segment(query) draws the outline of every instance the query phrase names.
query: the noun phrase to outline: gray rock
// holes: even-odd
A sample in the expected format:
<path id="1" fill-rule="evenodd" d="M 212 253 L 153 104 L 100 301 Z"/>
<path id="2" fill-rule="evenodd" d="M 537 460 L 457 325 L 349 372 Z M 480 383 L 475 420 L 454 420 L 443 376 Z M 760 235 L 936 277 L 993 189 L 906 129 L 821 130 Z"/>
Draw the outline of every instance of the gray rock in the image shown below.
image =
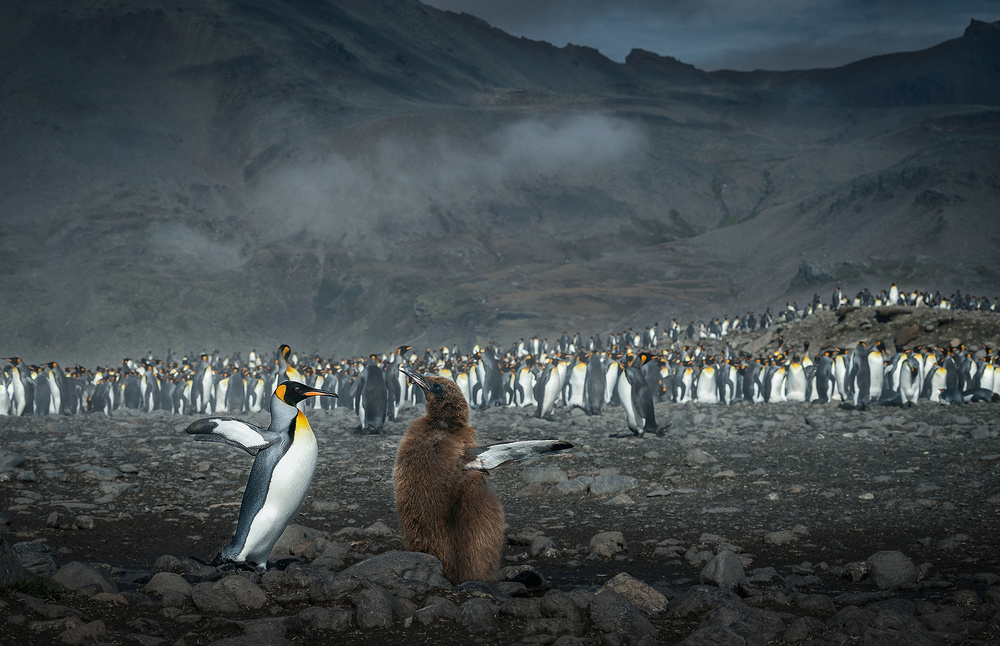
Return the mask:
<path id="1" fill-rule="evenodd" d="M 589 486 L 589 492 L 594 495 L 616 494 L 622 492 L 641 486 L 641 481 L 637 478 L 615 474 L 596 475 Z"/>
<path id="2" fill-rule="evenodd" d="M 108 631 L 104 622 L 100 620 L 96 620 L 86 624 L 68 629 L 62 632 L 57 638 L 59 643 L 72 645 L 73 646 L 82 644 L 99 642 L 108 636 Z"/>
<path id="3" fill-rule="evenodd" d="M 794 597 L 795 604 L 800 608 L 814 614 L 818 614 L 824 616 L 832 616 L 836 611 L 836 606 L 832 598 L 828 596 L 820 594 L 800 594 Z"/>
<path id="4" fill-rule="evenodd" d="M 916 583 L 918 576 L 918 571 L 911 559 L 898 551 L 880 551 L 867 559 L 866 563 L 868 567 L 869 577 L 876 587 L 883 590 L 898 588 L 901 584 Z"/>
<path id="5" fill-rule="evenodd" d="M 239 612 L 239 604 L 234 594 L 223 588 L 217 588 L 213 582 L 201 582 L 192 587 L 192 600 L 197 609 L 206 614 L 221 616 L 229 616 Z"/>
<path id="6" fill-rule="evenodd" d="M 495 627 L 497 622 L 497 617 L 499 609 L 497 604 L 484 598 L 473 598 L 463 603 L 460 607 L 456 618 L 459 623 L 466 626 L 480 626 Z"/>
<path id="7" fill-rule="evenodd" d="M 75 468 L 85 479 L 99 481 L 112 481 L 125 476 L 117 469 L 87 464 L 75 465 Z"/>
<path id="8" fill-rule="evenodd" d="M 458 606 L 453 602 L 445 598 L 438 596 L 431 596 L 426 599 L 423 606 L 416 611 L 415 616 L 420 623 L 426 626 L 441 620 L 450 620 L 455 618 L 458 613 Z"/>
<path id="9" fill-rule="evenodd" d="M 566 636 L 577 637 L 583 634 L 584 626 L 582 622 L 573 620 L 566 618 L 531 618 L 525 623 L 524 632 L 525 635 L 539 635 Z"/>
<path id="10" fill-rule="evenodd" d="M 790 530 L 780 530 L 782 531 L 769 532 L 764 535 L 764 542 L 773 545 L 786 545 L 797 541 L 798 537 Z"/>
<path id="11" fill-rule="evenodd" d="M 340 608 L 329 608 L 317 606 L 310 606 L 297 615 L 302 621 L 304 626 L 311 630 L 341 632 L 348 630 L 353 626 L 353 612 Z"/>
<path id="12" fill-rule="evenodd" d="M 704 466 L 718 462 L 717 458 L 700 448 L 695 447 L 688 450 L 684 459 L 685 464 L 692 466 Z"/>
<path id="13" fill-rule="evenodd" d="M 804 616 L 793 619 L 785 631 L 782 636 L 782 640 L 792 643 L 797 643 L 805 640 L 811 635 L 816 633 L 825 628 L 825 624 L 821 621 L 813 617 Z"/>
<path id="14" fill-rule="evenodd" d="M 73 561 L 60 568 L 52 577 L 54 581 L 73 591 L 80 591 L 91 586 L 96 586 L 96 592 L 103 592 L 114 593 L 118 592 L 118 587 L 107 570 L 102 567 L 77 561 Z"/>
<path id="15" fill-rule="evenodd" d="M 340 574 L 361 577 L 380 585 L 395 585 L 398 579 L 407 579 L 424 583 L 434 588 L 451 589 L 451 585 L 443 576 L 443 566 L 437 558 L 426 553 L 403 551 L 388 551 L 348 567 Z"/>
<path id="16" fill-rule="evenodd" d="M 568 476 L 566 472 L 558 467 L 524 467 L 521 477 L 522 481 L 528 484 L 541 483 L 548 483 L 557 484 L 568 480 Z"/>
<path id="17" fill-rule="evenodd" d="M 216 588 L 226 590 L 234 596 L 240 606 L 254 610 L 262 608 L 267 604 L 268 599 L 266 594 L 257 586 L 252 583 L 245 577 L 238 574 L 230 574 L 219 581 L 215 583 Z"/>
<path id="18" fill-rule="evenodd" d="M 0 473 L 11 472 L 25 463 L 25 458 L 21 455 L 15 452 L 0 448 Z"/>
<path id="19" fill-rule="evenodd" d="M 4 529 L 0 526 L 0 588 L 2 588 L 23 580 L 26 578 L 26 573 L 18 555 L 13 548 L 7 537 Z"/>
<path id="20" fill-rule="evenodd" d="M 352 599 L 356 609 L 357 626 L 362 629 L 377 628 L 389 628 L 392 624 L 396 600 L 388 591 L 378 586 L 374 586 L 361 591 Z"/>
<path id="21" fill-rule="evenodd" d="M 723 550 L 713 557 L 699 573 L 699 582 L 726 588 L 734 588 L 745 578 L 745 574 L 742 562 L 739 556 L 730 550 Z"/>
<path id="22" fill-rule="evenodd" d="M 590 478 L 586 481 L 580 478 L 574 478 L 568 480 L 562 481 L 557 484 L 555 488 L 559 493 L 566 494 L 583 493 L 587 491 Z"/>
<path id="23" fill-rule="evenodd" d="M 619 531 L 608 531 L 599 533 L 593 536 L 589 543 L 589 553 L 588 558 L 593 558 L 608 559 L 619 553 L 627 548 L 623 534 Z"/>
<path id="24" fill-rule="evenodd" d="M 668 601 L 666 597 L 651 586 L 637 579 L 626 573 L 622 572 L 615 576 L 604 585 L 602 590 L 611 590 L 621 595 L 634 605 L 648 614 L 655 614 L 666 612 L 668 608 Z"/>
<path id="25" fill-rule="evenodd" d="M 578 623 L 581 619 L 580 608 L 570 595 L 565 592 L 558 590 L 549 590 L 541 599 L 538 606 L 541 616 L 553 618 L 566 618 Z"/>
<path id="26" fill-rule="evenodd" d="M 35 541 L 13 543 L 12 547 L 22 567 L 26 570 L 38 576 L 49 577 L 53 575 L 58 568 L 52 548 L 46 543 Z"/>
<path id="27" fill-rule="evenodd" d="M 178 594 L 190 599 L 192 594 L 193 586 L 178 574 L 169 572 L 158 572 L 151 577 L 149 581 L 143 588 L 143 593 L 161 596 L 170 593 Z"/>
<path id="28" fill-rule="evenodd" d="M 362 582 L 360 578 L 341 574 L 332 574 L 321 572 L 311 576 L 305 573 L 294 578 L 306 581 L 309 599 L 314 603 L 319 603 L 343 599 L 361 587 Z"/>
<path id="29" fill-rule="evenodd" d="M 613 591 L 604 591 L 595 595 L 590 603 L 590 620 L 601 633 L 615 633 L 623 635 L 631 642 L 646 638 L 656 639 L 657 631 L 642 612 L 622 596 Z"/>

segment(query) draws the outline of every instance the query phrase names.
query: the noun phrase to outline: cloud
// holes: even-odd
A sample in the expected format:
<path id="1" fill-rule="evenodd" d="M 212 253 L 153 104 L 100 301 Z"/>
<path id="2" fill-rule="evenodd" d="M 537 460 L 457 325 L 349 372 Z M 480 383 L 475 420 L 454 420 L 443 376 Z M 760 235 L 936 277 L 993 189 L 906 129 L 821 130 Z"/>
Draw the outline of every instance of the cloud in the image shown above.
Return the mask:
<path id="1" fill-rule="evenodd" d="M 429 211 L 460 211 L 484 198 L 506 198 L 521 189 L 553 176 L 570 183 L 585 182 L 591 173 L 615 174 L 623 159 L 638 155 L 645 143 L 645 135 L 635 123 L 598 114 L 583 114 L 570 116 L 525 118 L 498 128 L 478 138 L 461 138 L 455 135 L 385 135 L 351 152 L 336 150 L 313 154 L 308 161 L 283 164 L 266 173 L 254 192 L 258 225 L 277 235 L 292 235 L 303 231 L 350 242 L 367 233 L 392 232 L 407 227 L 417 227 Z"/>

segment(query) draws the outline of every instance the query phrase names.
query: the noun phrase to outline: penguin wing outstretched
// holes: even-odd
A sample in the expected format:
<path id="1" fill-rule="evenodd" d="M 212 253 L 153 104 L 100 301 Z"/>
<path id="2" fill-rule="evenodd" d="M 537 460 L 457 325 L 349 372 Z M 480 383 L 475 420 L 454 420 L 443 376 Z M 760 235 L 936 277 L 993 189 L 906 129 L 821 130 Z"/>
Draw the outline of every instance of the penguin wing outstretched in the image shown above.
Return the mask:
<path id="1" fill-rule="evenodd" d="M 558 440 L 526 440 L 501 443 L 474 447 L 468 450 L 467 455 L 472 459 L 464 465 L 463 470 L 479 470 L 485 472 L 508 462 L 517 461 L 530 457 L 573 447 L 571 443 Z"/>
<path id="2" fill-rule="evenodd" d="M 222 417 L 213 417 L 198 420 L 189 425 L 186 429 L 186 433 L 194 435 L 196 441 L 210 441 L 224 443 L 244 450 L 252 456 L 256 456 L 261 451 L 274 443 L 278 438 L 266 439 L 266 430 L 238 419 Z"/>

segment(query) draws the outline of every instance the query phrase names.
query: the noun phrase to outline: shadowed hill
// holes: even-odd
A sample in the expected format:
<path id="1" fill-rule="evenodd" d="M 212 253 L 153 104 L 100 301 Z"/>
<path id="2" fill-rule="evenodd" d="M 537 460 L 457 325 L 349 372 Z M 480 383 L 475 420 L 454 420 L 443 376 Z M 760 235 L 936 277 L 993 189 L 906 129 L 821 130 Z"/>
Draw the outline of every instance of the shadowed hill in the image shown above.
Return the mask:
<path id="1" fill-rule="evenodd" d="M 973 23 L 963 36 L 927 50 L 870 59 L 837 69 L 779 73 L 706 73 L 673 59 L 636 51 L 621 65 L 586 47 L 562 47 L 513 37 L 471 16 L 444 12 L 410 1 L 171 3 L 149 0 L 139 3 L 9 3 L 0 10 L 0 277 L 0 355 L 55 357 L 92 364 L 156 348 L 269 347 L 281 342 L 333 354 L 361 354 L 406 342 L 427 346 L 556 334 L 568 329 L 589 333 L 757 307 L 830 289 L 835 281 L 971 292 L 995 292 L 1000 227 L 993 206 L 1000 187 L 997 24 Z"/>

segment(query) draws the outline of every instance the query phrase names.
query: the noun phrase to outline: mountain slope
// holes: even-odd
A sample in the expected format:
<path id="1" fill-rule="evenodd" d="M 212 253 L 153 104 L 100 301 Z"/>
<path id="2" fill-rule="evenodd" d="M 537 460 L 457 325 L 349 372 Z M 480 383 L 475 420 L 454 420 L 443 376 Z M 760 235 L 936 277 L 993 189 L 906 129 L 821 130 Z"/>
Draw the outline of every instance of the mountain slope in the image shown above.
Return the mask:
<path id="1" fill-rule="evenodd" d="M 95 363 L 145 351 L 265 348 L 283 342 L 328 354 L 362 354 L 407 342 L 418 346 L 512 340 L 526 334 L 593 333 L 767 306 L 848 280 L 847 289 L 911 280 L 902 287 L 981 292 L 1000 283 L 995 261 L 1000 230 L 994 211 L 998 188 L 998 101 L 991 95 L 1000 45 L 996 25 L 973 24 L 964 36 L 929 50 L 861 61 L 845 68 L 787 73 L 705 73 L 675 60 L 637 51 L 620 65 L 591 49 L 516 39 L 470 16 L 442 12 L 414 2 L 311 1 L 165 2 L 119 4 L 11 3 L 0 10 L 0 277 L 0 355 Z M 936 91 L 906 93 L 890 89 L 919 76 Z M 804 261 L 822 269 L 801 280 Z M 952 69 L 950 85 L 935 81 Z"/>

